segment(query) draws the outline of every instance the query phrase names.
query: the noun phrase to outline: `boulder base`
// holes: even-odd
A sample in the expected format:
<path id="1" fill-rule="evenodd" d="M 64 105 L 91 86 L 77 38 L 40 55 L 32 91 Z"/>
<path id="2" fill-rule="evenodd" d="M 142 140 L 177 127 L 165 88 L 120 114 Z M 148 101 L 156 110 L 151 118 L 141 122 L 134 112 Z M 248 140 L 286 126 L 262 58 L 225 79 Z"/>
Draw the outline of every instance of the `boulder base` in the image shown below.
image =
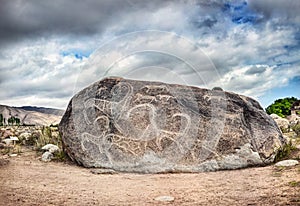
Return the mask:
<path id="1" fill-rule="evenodd" d="M 233 169 L 257 165 L 263 165 L 273 162 L 277 150 L 284 142 L 282 135 L 274 120 L 264 112 L 259 103 L 248 97 L 219 90 L 211 90 L 194 87 L 156 82 L 137 81 L 119 78 L 106 78 L 91 85 L 81 91 L 72 98 L 60 123 L 59 128 L 65 150 L 72 160 L 86 167 L 107 168 L 127 172 L 155 173 L 164 172 L 189 172 L 212 171 L 224 169 Z"/>

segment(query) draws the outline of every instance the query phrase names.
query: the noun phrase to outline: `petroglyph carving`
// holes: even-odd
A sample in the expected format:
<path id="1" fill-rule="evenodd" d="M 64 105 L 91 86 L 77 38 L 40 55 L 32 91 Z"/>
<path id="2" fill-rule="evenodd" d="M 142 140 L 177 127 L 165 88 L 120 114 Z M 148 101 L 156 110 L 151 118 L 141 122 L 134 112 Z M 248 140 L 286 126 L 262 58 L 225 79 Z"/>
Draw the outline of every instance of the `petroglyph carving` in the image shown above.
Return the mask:
<path id="1" fill-rule="evenodd" d="M 160 100 L 169 101 L 170 98 L 175 98 L 173 96 L 167 95 L 159 95 L 161 94 L 155 96 Z"/>
<path id="2" fill-rule="evenodd" d="M 105 167 L 123 171 L 147 172 L 186 171 L 191 172 L 223 169 L 244 167 L 250 165 L 257 165 L 267 162 L 272 162 L 274 158 L 274 149 L 282 144 L 283 139 L 279 130 L 273 120 L 267 116 L 256 102 L 249 98 L 244 98 L 239 95 L 222 91 L 214 92 L 210 90 L 178 85 L 168 85 L 163 83 L 136 81 L 117 78 L 107 78 L 88 87 L 77 94 L 71 101 L 59 127 L 66 150 L 70 157 L 86 167 Z"/>
<path id="3" fill-rule="evenodd" d="M 96 146 L 99 150 L 99 140 L 102 139 L 98 137 L 90 134 L 86 132 L 81 135 L 81 147 L 83 150 L 84 151 L 89 151 L 89 149 L 87 145 L 91 144 Z M 100 152 L 102 152 L 101 149 Z"/>
<path id="4" fill-rule="evenodd" d="M 165 85 L 147 85 L 145 86 L 141 89 L 146 91 L 146 94 L 156 95 L 159 94 L 169 93 L 169 88 Z"/>
<path id="5" fill-rule="evenodd" d="M 188 114 L 180 113 L 176 113 L 171 116 L 171 123 L 178 117 L 185 119 L 186 124 L 180 122 L 181 126 L 179 132 L 168 131 L 159 127 L 156 120 L 158 116 L 156 107 L 151 103 L 157 98 L 154 96 L 142 96 L 141 94 L 137 94 L 133 101 L 134 103 L 138 99 L 150 100 L 149 103 L 138 104 L 129 109 L 128 106 L 130 104 L 129 100 L 131 99 L 132 89 L 131 85 L 127 84 L 122 84 L 114 87 L 112 91 L 113 95 L 119 95 L 121 91 L 125 92 L 122 98 L 116 97 L 111 98 L 116 101 L 108 102 L 110 101 L 93 98 L 86 100 L 84 104 L 84 116 L 88 124 L 94 123 L 94 125 L 102 128 L 101 132 L 97 139 L 105 139 L 113 145 L 125 152 L 127 152 L 133 155 L 137 155 L 145 152 L 148 145 L 149 145 L 149 141 L 154 141 L 158 151 L 163 151 L 162 141 L 168 140 L 176 144 L 179 151 L 183 153 L 183 148 L 177 139 L 184 137 L 186 134 L 190 126 L 191 119 Z M 94 120 L 90 120 L 87 116 L 87 110 L 91 108 L 95 108 L 100 111 L 101 111 L 102 115 L 94 117 Z M 132 122 L 130 117 L 144 112 L 144 118 L 150 120 L 146 123 L 142 121 L 138 122 Z M 121 135 L 113 134 L 113 133 L 105 135 L 106 131 L 109 129 L 110 119 L 112 119 L 114 126 Z M 82 143 L 88 142 L 96 145 L 95 136 L 84 134 Z M 168 101 L 172 96 L 169 95 L 159 95 L 160 100 Z M 166 92 L 166 87 L 153 87 L 154 90 L 158 89 Z M 86 150 L 84 144 L 82 144 L 83 149 Z M 117 110 L 119 114 L 115 114 Z M 143 123 L 142 127 L 139 123 Z"/>
<path id="6" fill-rule="evenodd" d="M 150 103 L 156 103 L 157 101 L 155 96 L 144 95 L 139 93 L 137 93 L 134 97 L 134 98 L 133 102 L 137 104 Z"/>
<path id="7" fill-rule="evenodd" d="M 169 101 L 169 99 L 174 97 L 169 95 L 159 94 L 155 96 L 143 95 L 138 93 L 133 97 L 133 90 L 131 85 L 125 82 L 121 82 L 114 86 L 111 92 L 113 94 L 111 101 L 94 98 L 87 99 L 84 103 L 84 118 L 88 124 L 94 123 L 94 126 L 100 125 L 103 129 L 102 132 L 98 137 L 98 139 L 107 139 L 111 140 L 111 145 L 114 145 L 123 151 L 135 155 L 136 150 L 138 154 L 144 153 L 150 141 L 154 141 L 158 151 L 162 151 L 163 149 L 162 143 L 165 139 L 175 143 L 180 152 L 183 153 L 183 148 L 177 139 L 184 137 L 186 135 L 191 123 L 191 119 L 189 115 L 182 113 L 176 113 L 171 116 L 171 124 L 178 116 L 181 119 L 185 119 L 186 123 L 180 122 L 180 130 L 176 132 L 165 130 L 159 127 L 156 120 L 158 116 L 156 107 L 152 103 L 157 102 L 156 97 L 161 101 Z M 165 86 L 145 86 L 141 89 L 146 89 L 146 93 L 158 93 L 169 92 L 169 89 Z M 131 122 L 131 116 L 135 113 L 145 113 L 145 118 L 149 120 L 148 124 L 142 121 L 138 122 Z M 110 121 L 109 118 L 113 120 L 114 127 L 116 128 L 121 135 L 113 134 L 108 134 L 104 136 L 105 132 L 108 130 Z M 95 116 L 92 121 L 88 116 L 88 110 L 92 108 L 98 110 L 103 114 L 99 116 Z M 85 134 L 84 137 L 83 142 L 88 142 L 95 145 L 95 137 Z M 133 103 L 139 103 L 131 108 L 129 108 L 130 100 L 133 99 Z M 144 123 L 143 127 L 138 123 Z M 146 100 L 147 103 L 140 103 Z M 141 147 L 139 141 L 143 143 Z M 131 148 L 133 143 L 134 149 Z M 97 124 L 100 120 L 101 124 Z M 90 137 L 90 142 L 87 138 Z"/>

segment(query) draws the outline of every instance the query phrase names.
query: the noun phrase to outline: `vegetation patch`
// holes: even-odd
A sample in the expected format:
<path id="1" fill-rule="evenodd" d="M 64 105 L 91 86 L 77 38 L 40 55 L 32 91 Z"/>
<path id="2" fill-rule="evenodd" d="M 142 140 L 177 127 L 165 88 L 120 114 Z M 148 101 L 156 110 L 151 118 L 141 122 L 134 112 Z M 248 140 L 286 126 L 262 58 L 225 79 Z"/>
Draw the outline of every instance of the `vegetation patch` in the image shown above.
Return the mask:
<path id="1" fill-rule="evenodd" d="M 43 126 L 40 131 L 39 135 L 35 141 L 35 146 L 37 150 L 40 150 L 44 145 L 48 144 L 52 144 L 56 145 L 60 148 L 62 148 L 62 144 L 60 135 L 59 134 L 56 129 L 48 126 Z"/>
<path id="2" fill-rule="evenodd" d="M 285 144 L 281 147 L 278 150 L 274 160 L 275 163 L 282 160 L 289 158 L 292 151 L 295 151 L 297 148 L 293 145 L 291 141 L 289 143 Z"/>
<path id="3" fill-rule="evenodd" d="M 287 184 L 289 184 L 289 186 L 294 187 L 300 187 L 300 181 L 291 181 Z"/>
<path id="4" fill-rule="evenodd" d="M 62 145 L 62 141 L 58 129 L 58 125 L 49 125 L 51 126 L 31 127 L 24 128 L 24 126 L 10 126 L 5 126 L 14 132 L 11 135 L 17 136 L 19 140 L 15 145 L 7 145 L 3 144 L 0 150 L 0 154 L 6 155 L 15 154 L 20 154 L 28 149 L 36 151 L 37 156 L 41 156 L 44 151 L 40 149 L 47 144 L 51 144 L 55 145 L 59 147 L 59 151 L 52 154 L 54 155 L 53 161 L 64 161 L 68 159 L 66 154 L 63 150 Z"/>
<path id="5" fill-rule="evenodd" d="M 61 149 L 60 150 L 60 151 L 54 154 L 54 156 L 53 160 L 58 161 L 63 161 L 67 160 L 67 156 L 65 152 Z"/>
<path id="6" fill-rule="evenodd" d="M 297 125 L 292 126 L 292 130 L 296 133 L 297 137 L 300 137 L 300 124 L 295 124 Z"/>
<path id="7" fill-rule="evenodd" d="M 10 125 L 20 125 L 21 123 L 20 119 L 17 117 L 12 116 L 6 120 L 3 115 L 4 114 L 0 114 L 0 126 L 7 125 L 5 124 Z"/>
<path id="8" fill-rule="evenodd" d="M 276 114 L 281 117 L 285 117 L 291 114 L 291 108 L 294 102 L 298 100 L 297 98 L 293 97 L 286 97 L 288 98 L 278 99 L 273 103 L 266 108 L 266 111 L 269 115 L 273 113 Z"/>

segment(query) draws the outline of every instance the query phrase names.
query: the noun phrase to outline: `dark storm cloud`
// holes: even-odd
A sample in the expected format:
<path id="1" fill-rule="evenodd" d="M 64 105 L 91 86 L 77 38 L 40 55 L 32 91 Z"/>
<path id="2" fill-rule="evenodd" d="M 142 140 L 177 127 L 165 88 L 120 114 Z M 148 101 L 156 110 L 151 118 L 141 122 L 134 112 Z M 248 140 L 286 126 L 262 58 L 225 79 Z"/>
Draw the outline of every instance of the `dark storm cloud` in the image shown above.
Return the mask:
<path id="1" fill-rule="evenodd" d="M 264 18 L 266 21 L 272 18 L 278 18 L 277 20 L 281 23 L 289 24 L 290 23 L 300 23 L 300 1 L 290 0 L 262 0 L 264 1 L 258 0 L 249 0 L 248 2 L 250 7 L 260 13 L 263 14 Z"/>
<path id="2" fill-rule="evenodd" d="M 102 75 L 91 75 L 89 67 L 84 74 L 81 69 L 99 49 L 107 48 L 104 53 L 107 57 L 104 65 L 108 67 L 113 65 L 116 73 L 123 68 L 125 73 L 130 72 L 130 68 L 146 68 L 137 74 L 141 75 L 150 74 L 146 78 L 156 75 L 164 80 L 174 79 L 171 75 L 164 77 L 158 69 L 153 72 L 152 68 L 169 68 L 173 74 L 177 74 L 185 78 L 194 85 L 195 77 L 184 62 L 196 62 L 199 67 L 197 71 L 202 75 L 211 76 L 206 79 L 209 87 L 226 85 L 221 88 L 253 96 L 263 95 L 265 91 L 286 83 L 295 76 L 299 76 L 300 20 L 299 1 L 293 0 L 282 1 L 274 0 L 182 0 L 175 1 L 157 0 L 148 1 L 144 0 L 25 0 L 0 0 L 0 88 L 11 88 L 0 93 L 1 103 L 13 105 L 30 105 L 49 106 L 64 108 L 74 91 L 74 87 L 81 89 L 78 85 L 78 79 L 82 80 L 84 84 L 89 85 L 92 76 L 98 80 Z M 149 32 L 153 30 L 170 32 L 187 39 L 199 46 L 205 57 L 209 58 L 216 67 L 216 75 L 210 75 L 205 63 L 203 67 L 199 64 L 202 60 L 197 50 L 186 44 L 179 38 L 157 38 L 160 36 L 146 36 L 142 34 L 131 40 L 125 40 L 128 33 L 137 33 L 145 30 Z M 149 45 L 149 51 L 158 51 L 154 54 L 147 52 L 143 55 L 126 53 L 126 49 L 134 47 L 139 52 L 147 50 Z M 94 74 L 100 74 L 104 72 L 96 65 Z M 115 38 L 120 40 L 116 47 L 112 46 Z M 167 48 L 172 52 L 159 53 Z M 171 56 L 176 50 L 176 55 Z M 176 56 L 184 61 L 179 61 Z"/>
<path id="3" fill-rule="evenodd" d="M 151 10 L 159 5 L 163 5 L 165 1 L 151 1 L 151 3 L 146 3 L 149 1 L 123 0 L 116 0 L 112 1 L 108 0 L 103 0 L 99 1 L 91 0 L 82 1 L 78 0 L 66 0 L 62 1 L 58 0 L 45 1 L 35 0 L 22 1 L 18 0 L 0 0 L 0 39 L 3 41 L 18 40 L 24 37 L 30 37 L 38 35 L 53 34 L 68 34 L 81 35 L 98 34 L 104 31 L 111 24 L 118 21 L 125 14 L 136 11 L 141 8 Z"/>
<path id="4" fill-rule="evenodd" d="M 259 66 L 252 66 L 252 67 L 248 69 L 245 73 L 247 75 L 260 74 L 266 71 L 266 67 L 261 66 L 257 67 Z"/>

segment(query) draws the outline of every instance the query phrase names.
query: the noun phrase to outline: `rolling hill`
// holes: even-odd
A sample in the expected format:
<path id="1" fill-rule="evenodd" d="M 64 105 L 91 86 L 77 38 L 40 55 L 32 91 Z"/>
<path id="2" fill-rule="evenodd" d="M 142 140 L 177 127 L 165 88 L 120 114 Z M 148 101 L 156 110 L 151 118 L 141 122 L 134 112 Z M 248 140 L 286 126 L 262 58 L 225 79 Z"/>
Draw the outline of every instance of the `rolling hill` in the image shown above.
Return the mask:
<path id="1" fill-rule="evenodd" d="M 42 113 L 47 114 L 51 114 L 59 116 L 62 116 L 64 114 L 64 110 L 49 108 L 42 107 L 30 106 L 24 106 L 20 107 L 16 107 L 14 108 L 21 109 L 28 111 L 33 111 Z"/>
<path id="2" fill-rule="evenodd" d="M 58 124 L 60 121 L 64 111 L 56 109 L 39 107 L 26 106 L 22 107 L 13 107 L 4 105 L 0 105 L 0 115 L 1 113 L 4 119 L 5 117 L 5 122 L 7 125 L 9 118 L 14 117 L 20 119 L 20 124 L 23 125 L 23 124 L 30 125 L 45 125 Z"/>

